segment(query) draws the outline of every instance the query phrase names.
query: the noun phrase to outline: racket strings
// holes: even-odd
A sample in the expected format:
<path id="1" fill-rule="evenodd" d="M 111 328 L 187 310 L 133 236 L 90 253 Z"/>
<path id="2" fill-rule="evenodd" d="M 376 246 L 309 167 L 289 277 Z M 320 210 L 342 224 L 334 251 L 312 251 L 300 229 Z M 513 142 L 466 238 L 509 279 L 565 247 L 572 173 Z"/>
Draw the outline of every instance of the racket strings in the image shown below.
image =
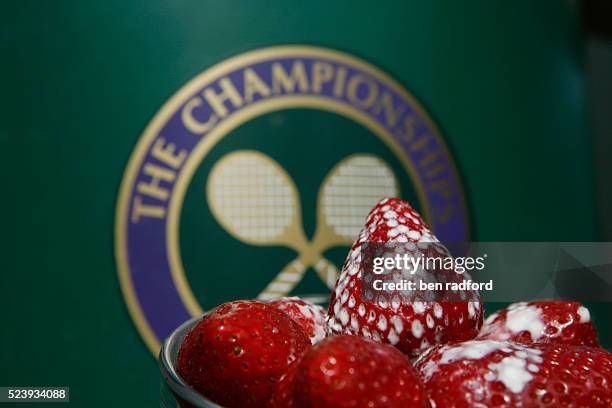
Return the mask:
<path id="1" fill-rule="evenodd" d="M 323 190 L 323 210 L 326 221 L 334 230 L 336 234 L 351 241 L 359 232 L 369 210 L 382 198 L 398 195 L 397 181 L 391 169 L 381 160 L 372 156 L 357 156 L 349 159 L 334 170 Z"/>
<path id="2" fill-rule="evenodd" d="M 266 242 L 281 236 L 292 223 L 296 211 L 295 194 L 292 189 L 290 182 L 281 170 L 263 158 L 247 154 L 229 156 L 219 163 L 218 173 L 211 179 L 211 199 L 220 217 L 227 224 L 239 235 L 246 238 Z"/>

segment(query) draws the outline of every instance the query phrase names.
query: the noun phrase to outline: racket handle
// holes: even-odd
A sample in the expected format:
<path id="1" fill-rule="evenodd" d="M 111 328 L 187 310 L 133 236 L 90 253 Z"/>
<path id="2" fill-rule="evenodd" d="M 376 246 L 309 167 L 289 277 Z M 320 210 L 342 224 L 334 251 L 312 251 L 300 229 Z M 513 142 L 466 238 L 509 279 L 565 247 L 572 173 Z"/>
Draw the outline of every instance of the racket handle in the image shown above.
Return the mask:
<path id="1" fill-rule="evenodd" d="M 299 258 L 297 258 L 288 264 L 266 287 L 258 296 L 258 300 L 269 300 L 288 295 L 301 280 L 305 271 L 305 267 Z"/>
<path id="2" fill-rule="evenodd" d="M 323 282 L 331 289 L 333 289 L 338 278 L 338 270 L 336 266 L 324 257 L 320 257 L 316 264 L 314 266 L 315 270 Z"/>

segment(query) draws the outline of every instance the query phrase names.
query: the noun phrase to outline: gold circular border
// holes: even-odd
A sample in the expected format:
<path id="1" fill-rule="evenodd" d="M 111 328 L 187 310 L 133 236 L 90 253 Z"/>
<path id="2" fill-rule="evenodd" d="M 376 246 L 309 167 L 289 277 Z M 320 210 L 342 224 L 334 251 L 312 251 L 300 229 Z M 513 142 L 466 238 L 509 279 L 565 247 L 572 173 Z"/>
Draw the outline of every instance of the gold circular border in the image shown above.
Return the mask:
<path id="1" fill-rule="evenodd" d="M 270 47 L 247 52 L 225 60 L 200 73 L 186 84 L 169 99 L 155 115 L 142 134 L 129 160 L 121 185 L 116 209 L 115 228 L 115 254 L 120 284 L 130 315 L 147 346 L 154 355 L 158 355 L 161 344 L 153 332 L 139 304 L 131 279 L 128 261 L 126 235 L 128 209 L 132 188 L 137 175 L 137 171 L 151 144 L 157 136 L 159 131 L 186 99 L 215 79 L 242 66 L 277 57 L 285 58 L 293 56 L 326 58 L 356 67 L 388 85 L 409 102 L 414 109 L 427 123 L 448 159 L 451 172 L 456 178 L 460 196 L 465 197 L 455 164 L 438 128 L 417 100 L 400 84 L 375 66 L 348 54 L 320 47 L 295 45 Z M 194 316 L 203 313 L 190 288 L 184 273 L 178 247 L 178 218 L 186 189 L 193 173 L 205 155 L 223 135 L 253 117 L 276 110 L 300 107 L 309 107 L 331 111 L 356 120 L 382 138 L 400 159 L 413 180 L 419 180 L 410 161 L 394 139 L 382 126 L 362 112 L 340 101 L 320 96 L 293 96 L 289 95 L 261 101 L 233 113 L 221 122 L 196 145 L 180 173 L 174 186 L 175 192 L 169 202 L 166 228 L 168 232 L 166 241 L 171 271 L 175 285 L 188 311 Z M 420 182 L 416 184 L 417 195 L 422 203 L 429 204 Z M 464 204 L 464 219 L 469 227 L 467 208 Z M 428 206 L 423 205 L 425 218 L 429 219 Z M 200 154 L 200 160 L 191 159 Z"/>

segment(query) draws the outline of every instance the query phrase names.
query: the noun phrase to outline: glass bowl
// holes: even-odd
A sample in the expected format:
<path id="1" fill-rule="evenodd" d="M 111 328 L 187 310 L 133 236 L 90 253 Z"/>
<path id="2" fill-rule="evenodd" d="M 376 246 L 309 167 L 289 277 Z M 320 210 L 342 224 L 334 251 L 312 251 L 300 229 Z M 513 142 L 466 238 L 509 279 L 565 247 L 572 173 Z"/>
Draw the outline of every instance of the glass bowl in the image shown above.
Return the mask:
<path id="1" fill-rule="evenodd" d="M 188 386 L 178 374 L 176 370 L 178 353 L 180 347 L 186 334 L 190 331 L 192 327 L 200 321 L 202 317 L 195 317 L 179 326 L 163 343 L 160 351 L 159 360 L 161 375 L 160 406 L 163 408 L 174 408 L 178 407 L 189 408 L 224 408 L 218 405 L 207 399 Z"/>

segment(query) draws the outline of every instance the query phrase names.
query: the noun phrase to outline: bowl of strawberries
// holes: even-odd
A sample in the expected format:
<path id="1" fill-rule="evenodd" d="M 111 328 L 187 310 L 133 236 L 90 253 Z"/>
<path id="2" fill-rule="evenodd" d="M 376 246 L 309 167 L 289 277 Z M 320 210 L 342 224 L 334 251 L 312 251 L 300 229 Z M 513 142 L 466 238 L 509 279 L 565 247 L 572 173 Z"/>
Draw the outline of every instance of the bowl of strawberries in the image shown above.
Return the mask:
<path id="1" fill-rule="evenodd" d="M 330 298 L 328 310 L 295 296 L 266 301 L 238 300 L 224 303 L 179 327 L 165 342 L 160 353 L 160 364 L 163 377 L 162 406 L 245 408 L 379 408 L 591 407 L 596 408 L 612 407 L 612 353 L 600 347 L 595 327 L 588 309 L 579 302 L 552 300 L 514 303 L 484 319 L 484 307 L 477 293 L 469 293 L 463 301 L 425 301 L 405 299 L 395 302 L 364 297 L 360 251 L 363 243 L 396 241 L 417 243 L 437 241 L 417 212 L 405 201 L 393 198 L 380 201 L 369 213 L 363 229 L 352 246 Z"/>

